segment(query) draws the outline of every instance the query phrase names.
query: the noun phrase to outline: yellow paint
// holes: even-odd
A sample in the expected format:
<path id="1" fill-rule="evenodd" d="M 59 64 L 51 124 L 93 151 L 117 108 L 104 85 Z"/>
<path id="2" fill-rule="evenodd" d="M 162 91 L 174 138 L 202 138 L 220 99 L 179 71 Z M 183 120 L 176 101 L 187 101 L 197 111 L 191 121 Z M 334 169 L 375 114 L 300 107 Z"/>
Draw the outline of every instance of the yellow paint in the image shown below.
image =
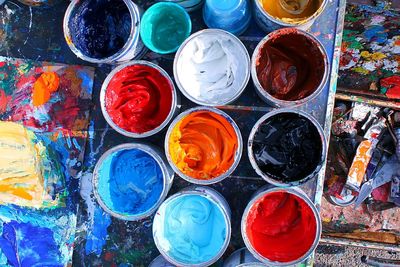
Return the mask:
<path id="1" fill-rule="evenodd" d="M 311 0 L 307 1 L 301 0 L 258 0 L 262 6 L 267 13 L 276 18 L 284 22 L 293 24 L 300 23 L 306 20 L 313 15 L 320 9 L 322 4 L 322 0 Z M 302 11 L 295 14 L 291 12 L 288 12 L 288 9 L 292 9 L 294 5 L 295 6 L 302 6 L 301 2 L 309 2 Z"/>
<path id="2" fill-rule="evenodd" d="M 42 175 L 42 170 L 41 157 L 45 149 L 44 145 L 40 142 L 35 141 L 35 134 L 25 128 L 21 125 L 11 122 L 0 122 L 0 204 L 13 204 L 22 206 L 37 207 L 41 207 L 46 199 L 50 199 L 45 190 L 44 179 Z"/>
<path id="3" fill-rule="evenodd" d="M 360 67 L 355 67 L 357 68 L 353 68 L 353 72 L 354 71 L 361 74 L 366 75 L 370 73 L 367 69 Z"/>
<path id="4" fill-rule="evenodd" d="M 368 51 L 363 51 L 360 53 L 361 57 L 363 57 L 365 59 L 374 61 L 381 60 L 387 57 L 386 55 L 380 52 L 372 53 L 371 53 Z"/>

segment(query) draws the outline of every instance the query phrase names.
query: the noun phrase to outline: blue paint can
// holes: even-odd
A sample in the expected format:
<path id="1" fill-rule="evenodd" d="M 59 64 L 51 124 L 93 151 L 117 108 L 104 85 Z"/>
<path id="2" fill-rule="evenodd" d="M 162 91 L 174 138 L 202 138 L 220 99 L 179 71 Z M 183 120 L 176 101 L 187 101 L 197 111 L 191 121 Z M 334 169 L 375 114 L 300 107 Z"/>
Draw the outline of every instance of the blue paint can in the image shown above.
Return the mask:
<path id="1" fill-rule="evenodd" d="M 251 17 L 251 13 L 250 4 L 248 0 L 206 0 L 204 5 L 203 16 L 204 21 L 206 25 L 210 28 L 216 28 L 225 30 L 236 35 L 241 35 L 248 27 L 250 23 Z"/>
<path id="2" fill-rule="evenodd" d="M 109 150 L 103 154 L 97 163 L 93 175 L 93 191 L 98 203 L 106 212 L 115 217 L 123 220 L 132 221 L 140 220 L 153 214 L 165 199 L 172 184 L 174 175 L 173 171 L 166 162 L 165 158 L 159 150 L 151 146 L 138 143 L 130 143 L 117 146 Z"/>
<path id="3" fill-rule="evenodd" d="M 177 4 L 184 8 L 185 8 L 186 11 L 191 12 L 197 10 L 203 6 L 204 0 L 166 0 L 158 2 L 172 2 Z"/>
<path id="4" fill-rule="evenodd" d="M 140 59 L 147 51 L 140 37 L 140 28 L 142 12 L 141 8 L 133 2 L 129 0 L 100 0 L 96 1 L 84 0 L 72 0 L 65 14 L 63 24 L 64 36 L 67 43 L 72 52 L 78 57 L 88 62 L 101 64 L 106 63 L 110 64 L 123 63 L 133 59 Z"/>

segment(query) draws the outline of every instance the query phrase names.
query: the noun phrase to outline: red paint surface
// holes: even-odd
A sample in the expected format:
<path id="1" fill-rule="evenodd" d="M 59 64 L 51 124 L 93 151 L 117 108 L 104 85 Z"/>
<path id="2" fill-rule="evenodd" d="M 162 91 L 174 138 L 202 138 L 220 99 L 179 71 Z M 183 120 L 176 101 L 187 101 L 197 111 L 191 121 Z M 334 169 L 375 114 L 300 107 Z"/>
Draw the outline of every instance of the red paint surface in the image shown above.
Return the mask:
<path id="1" fill-rule="evenodd" d="M 140 65 L 133 65 L 125 68 L 118 72 L 111 80 L 106 91 L 106 109 L 113 122 L 123 129 L 130 132 L 137 133 L 142 133 L 150 131 L 161 125 L 167 117 L 170 112 L 172 103 L 172 88 L 167 78 L 162 75 L 157 69 L 148 66 Z"/>
<path id="2" fill-rule="evenodd" d="M 285 262 L 290 262 L 296 260 L 305 255 L 312 246 L 315 239 L 317 226 L 315 217 L 312 210 L 305 201 L 295 195 L 283 191 L 281 192 L 273 192 L 265 195 L 257 201 L 254 204 L 250 210 L 246 223 L 246 232 L 253 247 L 258 253 L 272 261 Z"/>
<path id="3" fill-rule="evenodd" d="M 385 78 L 380 81 L 381 86 L 388 89 L 386 95 L 388 98 L 395 99 L 400 99 L 400 76 L 396 75 L 393 76 Z"/>

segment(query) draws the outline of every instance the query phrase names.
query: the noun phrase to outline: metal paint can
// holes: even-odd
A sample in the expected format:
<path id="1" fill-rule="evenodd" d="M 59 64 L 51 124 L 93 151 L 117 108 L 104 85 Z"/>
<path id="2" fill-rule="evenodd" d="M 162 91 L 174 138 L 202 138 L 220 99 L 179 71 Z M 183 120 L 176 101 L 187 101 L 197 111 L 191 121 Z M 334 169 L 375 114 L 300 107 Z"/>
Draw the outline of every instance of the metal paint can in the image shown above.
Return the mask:
<path id="1" fill-rule="evenodd" d="M 171 196 L 162 203 L 157 212 L 154 219 L 153 226 L 153 236 L 156 246 L 160 252 L 163 257 L 169 262 L 177 266 L 190 267 L 202 267 L 209 266 L 214 263 L 219 259 L 220 259 L 226 250 L 229 244 L 231 236 L 231 211 L 229 206 L 226 200 L 220 193 L 213 189 L 208 187 L 200 186 L 191 186 Z M 169 255 L 161 241 L 158 236 L 159 234 L 158 230 L 163 222 L 162 217 L 165 207 L 172 201 L 185 196 L 201 196 L 209 200 L 217 206 L 221 211 L 224 217 L 226 225 L 225 240 L 223 245 L 218 253 L 211 259 L 209 261 L 197 264 L 186 264 L 178 261 L 174 259 Z"/>
<path id="2" fill-rule="evenodd" d="M 166 162 L 165 156 L 163 154 L 161 150 L 153 146 L 137 143 L 125 143 L 112 148 L 105 152 L 100 158 L 96 164 L 93 174 L 92 182 L 93 186 L 93 191 L 96 199 L 99 204 L 103 209 L 105 211 L 114 217 L 122 220 L 131 221 L 135 221 L 143 219 L 153 214 L 165 199 L 172 185 L 174 177 L 174 173 L 173 171 Z M 144 152 L 151 156 L 158 164 L 162 172 L 163 176 L 163 189 L 159 198 L 155 205 L 150 209 L 143 213 L 135 215 L 122 214 L 113 210 L 105 204 L 99 192 L 99 173 L 103 163 L 110 156 L 121 151 L 127 150 L 131 150 L 136 149 Z"/>
<path id="3" fill-rule="evenodd" d="M 317 247 L 319 243 L 321 237 L 322 229 L 322 224 L 319 212 L 312 201 L 308 197 L 300 188 L 274 188 L 261 192 L 254 196 L 247 206 L 244 212 L 241 222 L 241 231 L 243 239 L 247 248 L 253 255 L 257 259 L 268 266 L 294 266 L 302 262 L 312 255 Z M 283 192 L 291 194 L 303 200 L 312 211 L 315 218 L 316 224 L 316 232 L 313 244 L 305 254 L 301 257 L 296 260 L 289 262 L 282 262 L 272 261 L 266 258 L 256 251 L 250 241 L 246 231 L 247 219 L 250 211 L 253 206 L 258 200 L 271 193 L 275 193 L 276 192 Z"/>
<path id="4" fill-rule="evenodd" d="M 101 64 L 105 63 L 112 64 L 118 64 L 126 62 L 133 59 L 139 59 L 144 56 L 147 51 L 147 49 L 144 45 L 140 37 L 140 27 L 141 19 L 143 12 L 141 8 L 132 1 L 128 0 L 123 0 L 128 8 L 130 15 L 131 20 L 131 24 L 130 35 L 122 49 L 115 54 L 106 58 L 93 58 L 85 55 L 77 48 L 73 42 L 72 35 L 69 25 L 71 18 L 74 14 L 76 7 L 78 7 L 81 2 L 80 0 L 72 0 L 67 9 L 64 18 L 63 24 L 64 36 L 67 43 L 72 52 L 78 57 L 85 61 L 93 63 Z"/>
<path id="5" fill-rule="evenodd" d="M 154 259 L 150 264 L 148 267 L 175 267 L 175 265 L 173 265 L 166 260 L 162 255 L 160 255 Z"/>
<path id="6" fill-rule="evenodd" d="M 205 106 L 221 106 L 230 104 L 238 99 L 245 89 L 250 79 L 250 69 L 251 65 L 250 58 L 249 54 L 245 46 L 238 37 L 226 31 L 219 29 L 206 29 L 197 32 L 193 34 L 188 38 L 186 39 L 178 50 L 175 56 L 173 67 L 175 81 L 179 89 L 186 98 L 197 104 Z M 187 89 L 182 83 L 180 78 L 181 74 L 179 70 L 180 61 L 187 48 L 195 40 L 199 37 L 204 38 L 208 36 L 210 38 L 215 37 L 219 37 L 216 39 L 226 38 L 234 44 L 240 56 L 240 63 L 242 63 L 245 69 L 244 70 L 243 79 L 239 88 L 229 99 L 220 101 L 222 100 L 217 99 L 211 102 L 199 99 L 190 94 Z"/>
<path id="7" fill-rule="evenodd" d="M 323 12 L 326 8 L 329 0 L 321 0 L 322 2 L 319 8 L 314 14 L 309 17 L 299 21 L 287 22 L 284 21 L 271 15 L 264 9 L 260 0 L 254 0 L 253 6 L 254 8 L 254 14 L 256 22 L 259 26 L 262 29 L 266 32 L 271 32 L 278 29 L 288 27 L 294 27 L 303 30 L 308 30 L 312 26 L 315 21 Z M 276 0 L 277 3 L 280 0 Z"/>
<path id="8" fill-rule="evenodd" d="M 115 68 L 106 78 L 103 83 L 100 93 L 100 99 L 101 109 L 104 117 L 108 124 L 115 130 L 119 133 L 125 136 L 133 138 L 145 138 L 156 134 L 163 130 L 168 124 L 176 114 L 180 100 L 177 93 L 173 82 L 168 73 L 163 69 L 157 65 L 151 62 L 145 61 L 131 61 Z M 164 122 L 154 129 L 147 132 L 142 133 L 138 133 L 130 132 L 120 127 L 113 121 L 108 113 L 106 106 L 106 91 L 110 82 L 115 74 L 127 67 L 131 66 L 133 65 L 140 65 L 147 66 L 153 68 L 157 70 L 168 80 L 170 85 L 172 89 L 172 100 L 171 109 L 167 117 Z"/>
<path id="9" fill-rule="evenodd" d="M 316 119 L 310 115 L 302 111 L 291 109 L 280 109 L 269 112 L 265 115 L 259 119 L 253 127 L 250 133 L 248 141 L 248 155 L 250 162 L 256 173 L 269 183 L 279 187 L 298 186 L 305 183 L 316 176 L 319 172 L 322 166 L 325 161 L 327 152 L 327 145 L 326 138 L 324 132 L 322 128 Z M 295 114 L 308 120 L 315 128 L 318 133 L 321 143 L 321 152 L 320 161 L 316 168 L 308 175 L 302 179 L 297 181 L 287 182 L 286 183 L 275 179 L 264 173 L 260 168 L 257 163 L 253 150 L 254 139 L 257 132 L 261 125 L 269 119 L 273 117 L 278 117 L 286 113 L 291 114 Z"/>
<path id="10" fill-rule="evenodd" d="M 241 133 L 239 128 L 233 119 L 229 115 L 222 111 L 216 108 L 208 107 L 194 107 L 196 108 L 189 109 L 182 113 L 178 115 L 170 125 L 166 135 L 165 140 L 164 146 L 167 160 L 172 168 L 180 177 L 189 182 L 194 184 L 201 185 L 209 185 L 214 184 L 220 182 L 228 177 L 232 174 L 239 164 L 242 155 L 243 145 L 243 141 Z M 183 119 L 190 114 L 199 111 L 206 111 L 218 114 L 225 118 L 233 127 L 237 136 L 238 146 L 234 158 L 234 162 L 230 168 L 226 172 L 219 176 L 213 179 L 208 180 L 204 180 L 196 179 L 185 174 L 177 167 L 173 161 L 169 152 L 169 141 L 172 132 L 177 124 Z"/>
<path id="11" fill-rule="evenodd" d="M 310 33 L 301 30 L 293 29 L 282 29 L 270 33 L 262 40 L 258 44 L 253 53 L 251 63 L 251 74 L 255 89 L 257 93 L 265 102 L 274 107 L 286 107 L 298 105 L 302 105 L 308 103 L 317 97 L 323 90 L 328 80 L 330 71 L 329 66 L 329 62 L 327 53 L 322 43 Z M 292 101 L 282 100 L 275 97 L 270 94 L 261 84 L 258 77 L 257 68 L 258 61 L 261 51 L 266 44 L 275 40 L 279 36 L 283 36 L 287 34 L 294 34 L 302 36 L 315 47 L 320 54 L 323 60 L 323 66 L 324 70 L 321 81 L 312 93 L 308 96 L 304 98 L 298 100 Z"/>
<path id="12" fill-rule="evenodd" d="M 213 28 L 222 29 L 227 31 L 238 36 L 245 32 L 249 25 L 251 20 L 251 11 L 250 4 L 248 0 L 233 0 L 229 1 L 213 0 L 206 0 L 203 11 L 203 19 L 205 23 L 209 28 Z"/>
<path id="13" fill-rule="evenodd" d="M 242 249 L 237 250 L 230 255 L 224 262 L 223 267 L 242 267 L 246 266 L 251 267 L 249 266 L 256 267 L 261 267 L 266 266 L 263 264 L 253 256 L 247 248 L 240 248 Z"/>
<path id="14" fill-rule="evenodd" d="M 177 4 L 181 6 L 187 10 L 185 11 L 191 12 L 197 10 L 201 8 L 204 2 L 204 0 L 161 0 L 158 2 L 172 2 Z"/>

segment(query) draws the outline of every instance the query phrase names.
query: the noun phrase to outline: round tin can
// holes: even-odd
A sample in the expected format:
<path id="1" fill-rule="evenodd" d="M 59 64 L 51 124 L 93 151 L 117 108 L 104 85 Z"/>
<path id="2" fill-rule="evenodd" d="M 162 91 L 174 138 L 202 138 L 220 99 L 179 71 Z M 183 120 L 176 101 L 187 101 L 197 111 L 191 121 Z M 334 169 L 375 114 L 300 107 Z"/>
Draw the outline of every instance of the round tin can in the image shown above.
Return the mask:
<path id="1" fill-rule="evenodd" d="M 245 32 L 250 24 L 251 18 L 251 11 L 250 4 L 248 0 L 233 0 L 229 1 L 213 0 L 206 0 L 203 11 L 203 19 L 208 28 L 213 28 L 222 29 L 227 31 L 233 34 L 238 36 Z"/>
<path id="2" fill-rule="evenodd" d="M 322 224 L 319 212 L 312 201 L 308 197 L 300 188 L 273 188 L 265 191 L 261 192 L 254 196 L 247 206 L 244 212 L 241 222 L 241 231 L 243 239 L 247 248 L 253 255 L 257 259 L 268 266 L 294 266 L 297 264 L 302 262 L 312 255 L 312 254 L 318 245 L 321 237 L 322 229 Z M 303 200 L 312 211 L 315 218 L 316 226 L 316 231 L 314 241 L 308 251 L 301 257 L 296 260 L 289 262 L 282 262 L 272 261 L 257 252 L 251 243 L 246 231 L 247 221 L 248 216 L 250 211 L 253 206 L 258 200 L 271 193 L 275 193 L 276 192 L 283 192 L 291 194 Z"/>
<path id="3" fill-rule="evenodd" d="M 238 99 L 245 89 L 250 79 L 250 69 L 251 65 L 249 53 L 243 43 L 234 35 L 226 31 L 219 29 L 206 29 L 197 32 L 193 34 L 188 38 L 186 39 L 178 50 L 175 56 L 173 67 L 175 81 L 179 89 L 186 98 L 197 104 L 205 106 L 221 106 L 229 104 L 233 102 Z M 240 85 L 238 90 L 227 99 L 226 100 L 216 99 L 212 101 L 207 101 L 199 99 L 194 96 L 188 92 L 188 88 L 183 85 L 180 76 L 181 76 L 180 67 L 180 61 L 185 50 L 196 38 L 201 37 L 207 37 L 205 36 L 215 37 L 219 37 L 215 39 L 226 38 L 234 43 L 238 52 L 241 58 L 239 62 L 244 66 L 244 75 L 239 77 L 242 77 L 242 81 Z"/>
<path id="4" fill-rule="evenodd" d="M 132 1 L 128 0 L 123 0 L 127 7 L 130 13 L 131 23 L 130 35 L 128 39 L 122 49 L 115 54 L 106 58 L 93 58 L 83 54 L 75 45 L 73 42 L 72 35 L 69 25 L 71 18 L 74 14 L 76 7 L 80 5 L 81 0 L 72 0 L 67 9 L 64 18 L 63 24 L 64 36 L 67 43 L 72 52 L 78 57 L 88 62 L 101 64 L 102 63 L 114 64 L 118 64 L 126 62 L 133 59 L 139 59 L 144 56 L 147 51 L 147 49 L 144 45 L 140 37 L 140 29 L 141 17 L 143 13 L 142 9 Z"/>
<path id="5" fill-rule="evenodd" d="M 267 32 L 271 32 L 278 29 L 288 27 L 294 27 L 303 30 L 308 30 L 312 26 L 315 21 L 323 12 L 326 8 L 329 0 L 321 0 L 322 2 L 319 8 L 314 14 L 307 18 L 303 20 L 299 21 L 295 21 L 292 23 L 286 22 L 271 15 L 264 9 L 260 1 L 261 0 L 254 0 L 253 7 L 254 5 L 254 14 L 256 22 L 263 31 Z"/>
<path id="6" fill-rule="evenodd" d="M 174 84 L 172 80 L 166 71 L 157 65 L 151 62 L 145 61 L 131 61 L 115 68 L 106 78 L 103 83 L 100 93 L 100 99 L 101 109 L 104 117 L 109 125 L 115 130 L 119 133 L 125 136 L 133 138 L 145 138 L 154 135 L 164 129 L 176 114 L 179 101 L 178 95 L 175 88 Z M 110 82 L 115 74 L 127 67 L 134 65 L 141 65 L 150 67 L 155 69 L 159 71 L 168 81 L 172 89 L 172 100 L 171 109 L 167 117 L 164 122 L 154 129 L 143 133 L 138 133 L 130 132 L 120 127 L 113 121 L 108 113 L 106 106 L 106 91 Z"/>
<path id="7" fill-rule="evenodd" d="M 172 185 L 174 177 L 174 173 L 172 169 L 166 164 L 166 160 L 164 155 L 158 148 L 151 146 L 143 144 L 137 143 L 125 143 L 112 148 L 105 152 L 100 158 L 96 164 L 93 174 L 93 180 L 92 178 L 93 187 L 93 191 L 99 205 L 108 213 L 116 218 L 128 221 L 135 221 L 140 220 L 149 216 L 154 213 L 164 200 L 166 197 Z M 134 215 L 124 214 L 117 212 L 113 210 L 105 204 L 99 191 L 99 183 L 100 169 L 105 160 L 110 156 L 121 151 L 127 150 L 131 150 L 136 149 L 144 152 L 151 156 L 158 164 L 162 172 L 163 176 L 163 188 L 160 196 L 157 201 L 150 209 L 143 213 Z"/>
<path id="8" fill-rule="evenodd" d="M 197 10 L 201 8 L 204 2 L 204 0 L 159 0 L 159 2 L 172 2 L 177 4 L 181 6 L 187 10 L 189 12 L 191 12 Z"/>
<path id="9" fill-rule="evenodd" d="M 196 108 L 189 109 L 182 113 L 177 116 L 171 124 L 166 134 L 164 146 L 167 160 L 174 171 L 181 177 L 185 180 L 191 183 L 201 185 L 207 185 L 214 184 L 220 182 L 232 174 L 239 164 L 242 154 L 243 146 L 243 142 L 241 133 L 239 128 L 233 119 L 229 115 L 222 111 L 216 108 L 206 107 L 194 107 Z M 204 180 L 196 179 L 185 174 L 177 167 L 173 161 L 169 152 L 169 141 L 172 132 L 177 124 L 188 115 L 195 112 L 199 112 L 200 111 L 206 111 L 218 114 L 225 118 L 232 126 L 234 129 L 237 137 L 238 145 L 234 158 L 234 162 L 230 168 L 226 172 L 219 176 L 213 179 L 208 180 Z"/>
<path id="10" fill-rule="evenodd" d="M 236 267 L 240 266 L 241 267 L 246 266 L 251 267 L 249 266 L 256 267 L 261 267 L 266 266 L 263 264 L 253 256 L 247 248 L 242 248 L 238 250 L 237 250 L 230 255 L 224 262 L 223 267 Z"/>
<path id="11" fill-rule="evenodd" d="M 190 267 L 202 267 L 209 266 L 214 263 L 219 259 L 220 259 L 226 250 L 229 244 L 231 236 L 231 211 L 229 206 L 226 200 L 220 193 L 213 189 L 208 187 L 200 186 L 190 186 L 175 194 L 170 197 L 162 203 L 157 212 L 154 219 L 153 226 L 153 236 L 156 246 L 164 258 L 171 263 L 177 266 Z M 162 228 L 163 230 L 163 225 L 164 220 L 163 215 L 168 204 L 175 200 L 187 196 L 200 196 L 205 198 L 215 204 L 219 208 L 223 215 L 225 222 L 226 231 L 224 236 L 225 240 L 222 247 L 214 257 L 208 261 L 197 264 L 182 263 L 171 257 L 166 249 L 169 245 L 164 244 L 162 240 L 160 240 L 159 235 Z"/>
<path id="12" fill-rule="evenodd" d="M 327 144 L 323 129 L 315 118 L 308 114 L 302 111 L 290 109 L 280 109 L 269 112 L 265 115 L 259 119 L 253 127 L 250 133 L 248 141 L 248 155 L 250 162 L 256 173 L 269 183 L 279 187 L 298 186 L 305 183 L 318 174 L 325 160 L 327 152 Z M 304 178 L 298 181 L 286 182 L 286 183 L 275 179 L 269 176 L 262 171 L 258 165 L 254 155 L 253 148 L 254 138 L 259 128 L 264 122 L 273 117 L 278 116 L 286 113 L 290 113 L 298 115 L 308 120 L 315 128 L 318 132 L 320 139 L 322 148 L 321 151 L 320 163 L 317 166 L 314 171 Z"/>
<path id="13" fill-rule="evenodd" d="M 266 44 L 272 40 L 277 36 L 279 36 L 286 31 L 288 31 L 287 29 L 283 29 L 272 32 L 265 37 L 256 47 L 252 56 L 251 65 L 251 74 L 254 85 L 257 93 L 265 102 L 274 107 L 287 107 L 301 105 L 308 103 L 317 97 L 323 90 L 328 80 L 329 74 L 329 62 L 326 50 L 320 41 L 311 34 L 307 32 L 300 30 L 295 29 L 291 29 L 289 33 L 291 34 L 295 32 L 297 34 L 303 36 L 313 44 L 317 49 L 321 55 L 323 59 L 324 71 L 321 81 L 318 86 L 310 95 L 304 98 L 298 100 L 292 101 L 282 100 L 275 97 L 268 93 L 266 89 L 262 86 L 259 80 L 257 72 L 257 62 L 261 51 L 265 44 Z"/>

